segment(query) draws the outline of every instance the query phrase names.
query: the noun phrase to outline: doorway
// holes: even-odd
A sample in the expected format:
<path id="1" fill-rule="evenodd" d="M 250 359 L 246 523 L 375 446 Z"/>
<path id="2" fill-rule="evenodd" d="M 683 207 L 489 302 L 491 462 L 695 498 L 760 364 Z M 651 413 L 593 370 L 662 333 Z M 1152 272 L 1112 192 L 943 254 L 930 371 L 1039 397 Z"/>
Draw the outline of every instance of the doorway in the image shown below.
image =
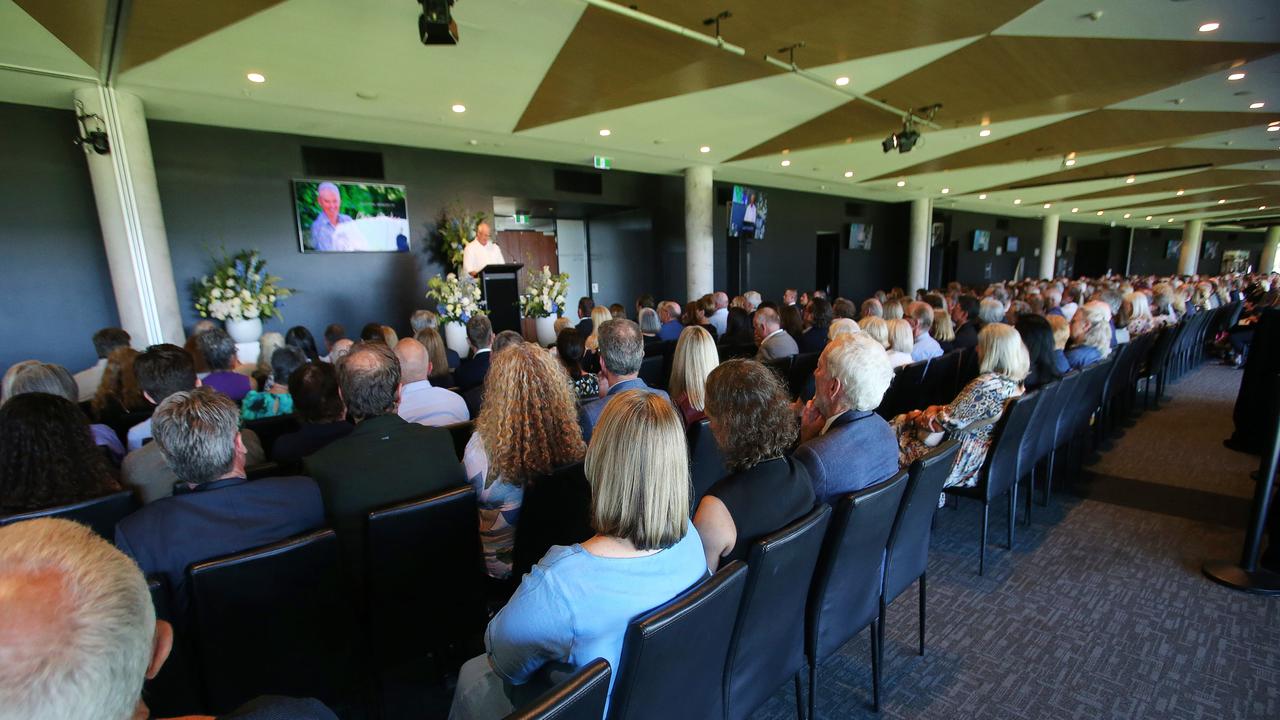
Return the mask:
<path id="1" fill-rule="evenodd" d="M 531 272 L 539 272 L 543 266 L 549 266 L 551 273 L 559 273 L 559 265 L 556 238 L 554 234 L 527 230 L 504 230 L 497 233 L 497 239 L 507 263 L 521 263 L 525 266 L 517 275 L 517 286 L 519 294 L 523 294 L 527 286 L 527 274 Z M 536 339 L 536 327 L 535 320 L 531 318 L 522 318 L 522 333 L 526 339 Z"/>
<path id="2" fill-rule="evenodd" d="M 828 299 L 833 299 L 839 296 L 839 281 L 840 233 L 832 232 L 818 232 L 816 239 L 816 272 L 814 288 L 825 292 Z"/>

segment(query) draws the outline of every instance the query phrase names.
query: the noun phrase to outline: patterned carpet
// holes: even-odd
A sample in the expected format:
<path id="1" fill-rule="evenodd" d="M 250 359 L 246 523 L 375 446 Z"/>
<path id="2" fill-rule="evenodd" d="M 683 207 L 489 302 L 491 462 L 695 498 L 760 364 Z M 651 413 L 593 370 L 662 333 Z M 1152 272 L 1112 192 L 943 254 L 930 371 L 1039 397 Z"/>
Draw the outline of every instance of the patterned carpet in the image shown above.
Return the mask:
<path id="1" fill-rule="evenodd" d="M 821 666 L 819 716 L 823 718 L 1110 718 L 1280 718 L 1280 601 L 1233 592 L 1205 580 L 1198 569 L 1205 559 L 1239 557 L 1256 459 L 1223 449 L 1240 373 L 1220 366 L 1205 366 L 1170 388 L 1171 403 L 1144 415 L 1094 467 L 1085 483 L 1055 496 L 1049 509 L 1037 507 L 1032 527 L 1019 529 L 1013 552 L 1003 549 L 1006 512 L 994 507 L 986 577 L 976 576 L 980 506 L 969 501 L 940 515 L 930 559 L 928 655 L 915 656 L 917 605 L 913 588 L 890 607 L 881 716 L 870 712 L 869 641 L 865 632 Z M 759 720 L 795 718 L 790 683 L 754 716 Z"/>

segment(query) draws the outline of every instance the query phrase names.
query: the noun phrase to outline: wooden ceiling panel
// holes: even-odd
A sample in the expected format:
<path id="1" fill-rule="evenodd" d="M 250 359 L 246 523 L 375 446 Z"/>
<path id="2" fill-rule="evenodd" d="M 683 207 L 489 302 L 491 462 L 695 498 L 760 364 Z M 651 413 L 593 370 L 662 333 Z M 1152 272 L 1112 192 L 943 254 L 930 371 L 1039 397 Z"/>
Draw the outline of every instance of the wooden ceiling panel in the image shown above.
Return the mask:
<path id="1" fill-rule="evenodd" d="M 821 145 L 846 144 L 871 138 L 880 138 L 901 127 L 901 117 L 863 102 L 849 102 L 820 115 L 790 131 L 754 147 L 729 160 L 732 161 L 764 156 L 784 151 Z"/>
<path id="2" fill-rule="evenodd" d="M 173 2 L 169 0 L 132 0 L 121 60 L 121 71 L 136 67 L 277 4 L 284 0 L 218 0 L 214 2 Z"/>
<path id="3" fill-rule="evenodd" d="M 1210 169 L 1205 171 L 1144 183 L 1126 184 L 1112 189 L 1063 198 L 1063 200 L 1083 200 L 1113 198 L 1166 192 L 1173 193 L 1180 189 L 1186 188 L 1225 187 L 1275 182 L 1280 181 L 1280 171 L 1245 170 L 1231 169 Z"/>
<path id="4" fill-rule="evenodd" d="M 808 68 L 987 34 L 1036 5 L 1039 0 L 860 0 L 856 2 L 832 2 L 828 0 L 735 0 L 642 0 L 634 5 L 638 10 L 688 28 L 703 30 L 709 37 L 714 37 L 714 26 L 704 26 L 702 21 L 728 8 L 734 14 L 721 22 L 721 32 L 726 41 L 744 47 L 752 55 L 768 54 L 786 59 L 778 49 L 800 42 L 806 43 L 796 54 L 796 64 Z"/>
<path id="5" fill-rule="evenodd" d="M 1140 210 L 1146 208 L 1165 207 L 1183 205 L 1214 203 L 1223 199 L 1230 201 L 1261 197 L 1276 191 L 1275 187 L 1263 185 L 1246 185 L 1234 187 L 1226 187 L 1215 190 L 1196 192 L 1188 192 L 1181 196 L 1174 195 L 1152 200 L 1145 200 L 1138 203 L 1118 204 L 1096 209 L 1109 210 Z M 1195 185 L 1203 187 L 1202 181 L 1197 180 Z M 1213 208 L 1201 208 L 1207 211 Z"/>
<path id="6" fill-rule="evenodd" d="M 107 0 L 14 0 L 15 3 L 94 69 L 98 69 L 101 63 L 102 47 Z"/>
<path id="7" fill-rule="evenodd" d="M 1139 148 L 1179 142 L 1205 134 L 1230 130 L 1257 124 L 1265 118 L 1255 113 L 1115 110 L 1098 110 L 1071 117 L 1062 121 L 893 172 L 885 175 L 908 175 L 1024 161 L 1060 155 Z"/>
<path id="8" fill-rule="evenodd" d="M 1230 165 L 1269 160 L 1280 160 L 1280 150 L 1242 150 L 1198 148 L 1167 147 L 1099 163 L 1073 167 L 1056 172 L 985 189 L 991 191 L 1018 189 L 1065 183 L 1082 182 L 1131 175 L 1165 172 L 1188 169 Z"/>
<path id="9" fill-rule="evenodd" d="M 515 126 L 516 132 L 560 121 L 664 98 L 762 78 L 782 72 L 760 59 L 739 57 L 718 49 L 592 6 L 585 10 Z"/>
<path id="10" fill-rule="evenodd" d="M 1097 108 L 1154 91 L 1280 51 L 1280 44 L 1052 37 L 988 36 L 867 94 L 903 109 L 943 103 L 937 121 L 946 128 Z"/>

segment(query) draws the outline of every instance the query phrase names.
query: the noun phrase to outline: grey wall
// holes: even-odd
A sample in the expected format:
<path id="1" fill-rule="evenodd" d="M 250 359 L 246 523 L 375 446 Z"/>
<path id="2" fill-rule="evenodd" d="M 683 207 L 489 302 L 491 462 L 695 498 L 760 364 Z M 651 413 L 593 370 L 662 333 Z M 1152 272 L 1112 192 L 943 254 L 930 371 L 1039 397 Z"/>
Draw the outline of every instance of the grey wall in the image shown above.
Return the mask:
<path id="1" fill-rule="evenodd" d="M 592 294 L 596 303 L 604 305 L 619 303 L 628 309 L 628 316 L 633 315 L 634 302 L 638 295 L 655 291 L 655 277 L 660 271 L 658 260 L 653 252 L 653 223 L 649 209 L 637 209 L 588 219 L 587 234 L 590 253 L 590 282 L 600 289 Z"/>
<path id="2" fill-rule="evenodd" d="M 1039 258 L 1037 253 L 1041 243 L 1042 222 L 1035 218 L 1013 218 L 959 211 L 934 209 L 934 221 L 945 223 L 947 243 L 955 243 L 955 265 L 953 277 L 942 277 L 943 282 L 957 281 L 967 286 L 982 285 L 992 282 L 1012 279 L 1019 259 L 1024 259 L 1023 267 L 1024 277 L 1037 276 L 1039 269 Z M 988 251 L 974 251 L 973 238 L 975 230 L 986 230 L 991 234 Z M 1005 250 L 1009 237 L 1018 237 L 1018 251 L 1009 253 Z M 992 276 L 986 277 L 986 266 L 990 262 Z M 1005 228 L 999 228 L 999 224 L 1006 224 Z M 997 248 L 1002 250 L 997 256 Z"/>
<path id="3" fill-rule="evenodd" d="M 70 142 L 75 132 L 74 114 L 68 111 L 0 103 L 0 158 L 4 158 L 0 179 L 0 296 L 4 300 L 0 317 L 0 335 L 8 339 L 0 348 L 0 372 L 16 361 L 33 358 L 62 364 L 74 373 L 97 361 L 90 338 L 97 329 L 119 323 L 86 163 L 81 150 Z"/>

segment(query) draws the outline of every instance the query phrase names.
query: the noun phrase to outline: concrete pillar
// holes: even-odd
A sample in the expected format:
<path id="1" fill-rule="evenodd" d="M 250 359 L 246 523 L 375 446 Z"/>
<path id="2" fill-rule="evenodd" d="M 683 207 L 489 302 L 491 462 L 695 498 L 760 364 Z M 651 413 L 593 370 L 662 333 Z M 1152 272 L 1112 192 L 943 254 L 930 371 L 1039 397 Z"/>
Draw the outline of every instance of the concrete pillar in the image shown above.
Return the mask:
<path id="1" fill-rule="evenodd" d="M 73 95 L 85 113 L 100 115 L 109 139 L 110 152 L 102 155 L 86 148 L 87 160 L 121 326 L 132 336 L 134 345 L 139 347 L 166 342 L 182 345 L 184 333 L 155 174 L 146 121 L 141 102 L 136 96 L 105 87 L 77 89 Z"/>
<path id="2" fill-rule="evenodd" d="M 1277 271 L 1277 250 L 1280 249 L 1280 225 L 1273 225 L 1268 228 L 1266 233 L 1262 251 L 1259 269 L 1260 272 L 1268 273 Z"/>
<path id="3" fill-rule="evenodd" d="M 713 175 L 711 166 L 698 166 L 685 169 L 685 215 L 687 298 L 692 299 L 714 292 L 714 247 L 712 227 L 713 201 Z"/>
<path id="4" fill-rule="evenodd" d="M 917 288 L 928 288 L 928 267 L 932 227 L 932 201 L 929 197 L 912 201 L 911 205 L 908 260 L 908 273 L 906 291 L 912 298 Z"/>
<path id="5" fill-rule="evenodd" d="M 1203 219 L 1191 219 L 1184 224 L 1182 242 L 1177 272 L 1181 275 L 1192 275 L 1197 272 L 1198 260 L 1200 252 L 1203 227 Z"/>
<path id="6" fill-rule="evenodd" d="M 1043 279 L 1053 279 L 1055 275 L 1056 255 L 1059 226 L 1059 214 L 1050 214 L 1043 217 L 1042 224 L 1042 235 L 1041 239 L 1039 277 Z"/>

